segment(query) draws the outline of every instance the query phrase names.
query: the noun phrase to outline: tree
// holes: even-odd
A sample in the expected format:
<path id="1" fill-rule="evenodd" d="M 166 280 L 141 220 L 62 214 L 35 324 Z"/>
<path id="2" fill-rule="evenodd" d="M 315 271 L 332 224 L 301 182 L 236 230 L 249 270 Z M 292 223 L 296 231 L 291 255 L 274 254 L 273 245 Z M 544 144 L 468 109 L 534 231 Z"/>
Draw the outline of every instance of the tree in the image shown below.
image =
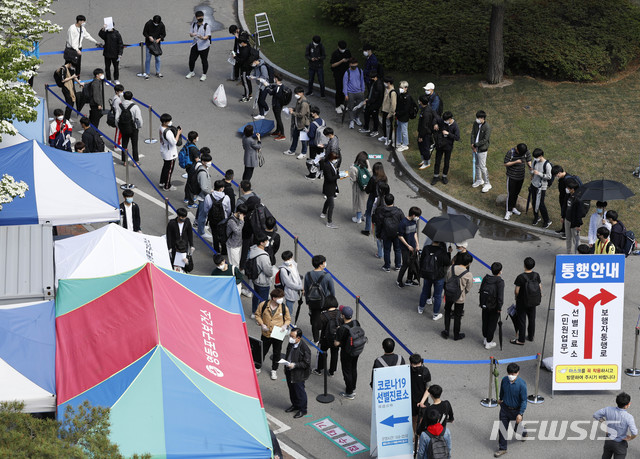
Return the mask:
<path id="1" fill-rule="evenodd" d="M 53 0 L 1 0 L 0 5 L 0 141 L 3 133 L 13 134 L 17 133 L 11 122 L 14 118 L 21 121 L 34 121 L 37 115 L 35 109 L 39 101 L 33 90 L 28 84 L 28 80 L 36 74 L 40 62 L 35 56 L 31 55 L 35 43 L 40 41 L 45 33 L 55 33 L 60 31 L 61 27 L 48 20 L 42 20 L 42 16 L 48 14 L 56 14 L 49 8 Z"/>
<path id="2" fill-rule="evenodd" d="M 496 0 L 491 3 L 491 12 L 489 34 L 489 48 L 488 57 L 487 80 L 489 84 L 497 84 L 502 82 L 504 73 L 504 47 L 503 40 L 504 20 L 506 0 Z"/>

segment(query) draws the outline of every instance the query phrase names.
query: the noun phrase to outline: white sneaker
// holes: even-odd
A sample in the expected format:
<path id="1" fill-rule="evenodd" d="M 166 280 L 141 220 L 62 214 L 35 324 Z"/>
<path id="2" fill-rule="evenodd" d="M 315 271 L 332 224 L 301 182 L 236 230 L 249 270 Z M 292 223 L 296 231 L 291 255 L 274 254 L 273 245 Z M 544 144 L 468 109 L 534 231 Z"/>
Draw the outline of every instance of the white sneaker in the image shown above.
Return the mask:
<path id="1" fill-rule="evenodd" d="M 481 191 L 482 193 L 486 193 L 487 192 L 491 189 L 492 189 L 492 185 L 490 183 L 486 183 L 483 187 Z"/>
<path id="2" fill-rule="evenodd" d="M 420 162 L 418 166 L 419 167 L 423 166 L 424 164 L 424 160 Z"/>
<path id="3" fill-rule="evenodd" d="M 338 226 L 331 222 L 332 223 L 327 223 L 326 226 L 327 227 L 331 229 L 337 229 L 340 227 Z"/>
<path id="4" fill-rule="evenodd" d="M 355 118 L 355 122 L 358 126 L 362 126 L 362 123 L 359 118 Z"/>
<path id="5" fill-rule="evenodd" d="M 495 347 L 496 347 L 497 344 L 496 343 L 492 341 L 493 342 L 487 342 L 485 345 L 485 349 L 491 349 Z"/>
<path id="6" fill-rule="evenodd" d="M 342 114 L 343 112 L 342 108 L 340 107 L 336 107 L 335 111 L 336 111 L 337 114 Z"/>
<path id="7" fill-rule="evenodd" d="M 352 216 L 352 221 L 357 224 L 360 224 L 362 222 L 362 218 L 358 218 L 354 216 L 353 218 Z"/>
<path id="8" fill-rule="evenodd" d="M 476 180 L 472 185 L 473 188 L 476 188 L 480 186 L 484 185 L 484 181 L 482 180 Z"/>
<path id="9" fill-rule="evenodd" d="M 325 217 L 326 219 L 326 214 L 322 213 L 320 214 L 320 218 L 324 219 Z"/>
<path id="10" fill-rule="evenodd" d="M 292 156 L 295 155 L 295 152 L 289 151 L 291 150 L 287 150 L 283 152 L 284 155 L 288 155 Z"/>
<path id="11" fill-rule="evenodd" d="M 483 345 L 485 345 L 486 347 L 487 342 L 486 338 L 483 338 Z"/>
<path id="12" fill-rule="evenodd" d="M 207 78 L 206 74 L 204 74 L 200 77 L 200 81 L 205 81 Z"/>
<path id="13" fill-rule="evenodd" d="M 511 212 L 516 215 L 521 215 L 521 213 L 517 208 L 513 208 Z"/>
<path id="14" fill-rule="evenodd" d="M 349 124 L 349 129 L 354 129 L 354 121 L 351 121 Z"/>
<path id="15" fill-rule="evenodd" d="M 511 216 L 512 216 L 512 212 L 507 211 L 504 217 L 504 220 L 510 220 Z"/>
<path id="16" fill-rule="evenodd" d="M 115 80 L 114 83 L 114 85 L 118 85 L 121 84 L 119 80 Z"/>
<path id="17" fill-rule="evenodd" d="M 188 173 L 184 173 L 183 175 L 182 173 L 182 178 L 187 179 L 188 177 Z"/>
<path id="18" fill-rule="evenodd" d="M 276 380 L 277 378 L 277 372 L 275 370 L 271 370 L 270 376 L 271 380 Z"/>
<path id="19" fill-rule="evenodd" d="M 302 154 L 302 153 L 300 154 L 296 157 L 298 160 L 303 159 L 306 157 L 306 154 Z"/>
<path id="20" fill-rule="evenodd" d="M 377 139 L 377 140 L 383 142 L 381 141 L 386 141 L 387 139 L 387 137 L 386 136 L 382 136 Z"/>
<path id="21" fill-rule="evenodd" d="M 418 307 L 418 312 L 419 314 L 423 314 L 424 310 L 424 308 Z"/>
<path id="22" fill-rule="evenodd" d="M 433 300 L 432 298 L 428 298 L 426 301 L 427 306 L 428 305 L 432 305 L 433 304 Z"/>
<path id="23" fill-rule="evenodd" d="M 442 318 L 442 313 L 437 313 L 439 314 L 434 314 L 432 318 L 433 321 L 436 321 Z"/>
<path id="24" fill-rule="evenodd" d="M 251 315 L 251 319 L 255 319 L 255 314 L 252 313 Z"/>
<path id="25" fill-rule="evenodd" d="M 247 289 L 243 288 L 242 287 L 241 294 L 241 295 L 246 296 L 244 297 L 251 298 L 252 296 L 252 292 Z"/>
<path id="26" fill-rule="evenodd" d="M 391 140 L 387 139 L 384 144 L 385 146 L 389 146 L 391 144 Z"/>
<path id="27" fill-rule="evenodd" d="M 255 120 L 263 120 L 265 117 L 262 115 L 257 115 L 252 118 Z"/>
<path id="28" fill-rule="evenodd" d="M 369 136 L 372 137 L 376 137 L 380 134 L 379 133 L 378 131 L 374 131 L 370 133 Z"/>
<path id="29" fill-rule="evenodd" d="M 196 75 L 195 72 L 189 72 L 185 77 L 185 78 L 189 79 L 195 76 Z"/>

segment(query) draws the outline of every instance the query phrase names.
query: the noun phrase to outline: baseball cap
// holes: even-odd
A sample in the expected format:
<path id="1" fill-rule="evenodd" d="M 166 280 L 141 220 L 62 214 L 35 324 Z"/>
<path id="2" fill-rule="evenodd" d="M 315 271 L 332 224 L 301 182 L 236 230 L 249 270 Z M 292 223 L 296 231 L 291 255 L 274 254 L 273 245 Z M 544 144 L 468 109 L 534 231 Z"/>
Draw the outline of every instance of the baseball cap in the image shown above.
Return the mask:
<path id="1" fill-rule="evenodd" d="M 423 89 L 428 90 L 433 90 L 435 89 L 435 85 L 432 83 L 430 82 L 426 84 L 427 85 L 423 87 Z"/>
<path id="2" fill-rule="evenodd" d="M 348 319 L 352 318 L 353 314 L 353 312 L 352 308 L 347 306 L 341 305 L 339 308 L 340 312 L 344 315 L 344 317 Z"/>

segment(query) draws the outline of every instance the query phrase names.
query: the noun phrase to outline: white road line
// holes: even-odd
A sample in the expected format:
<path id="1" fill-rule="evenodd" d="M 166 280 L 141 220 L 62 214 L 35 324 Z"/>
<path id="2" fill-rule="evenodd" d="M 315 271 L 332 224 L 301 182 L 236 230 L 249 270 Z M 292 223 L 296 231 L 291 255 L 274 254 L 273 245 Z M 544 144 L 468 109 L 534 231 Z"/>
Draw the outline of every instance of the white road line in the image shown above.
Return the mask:
<path id="1" fill-rule="evenodd" d="M 140 196 L 155 204 L 165 210 L 165 204 L 158 199 L 135 187 L 134 192 L 137 196 Z M 169 212 L 170 218 L 175 218 L 175 213 L 170 208 Z M 125 184 L 125 181 L 120 179 L 116 177 L 117 184 Z"/>
<path id="2" fill-rule="evenodd" d="M 265 413 L 268 420 L 277 425 L 279 429 L 275 430 L 274 429 L 274 434 L 278 435 L 276 434 L 282 433 L 291 429 L 291 427 L 285 424 L 284 423 L 268 413 Z"/>
<path id="3" fill-rule="evenodd" d="M 268 413 L 265 413 L 267 418 L 270 422 L 278 427 L 277 430 L 273 430 L 274 434 L 279 434 L 287 431 L 292 428 Z M 278 440 L 279 443 L 282 450 L 295 459 L 306 459 L 306 457 L 299 453 L 291 447 L 282 442 L 283 441 Z"/>
<path id="4" fill-rule="evenodd" d="M 279 444 L 282 450 L 295 459 L 305 459 L 307 458 L 290 447 L 279 440 Z"/>

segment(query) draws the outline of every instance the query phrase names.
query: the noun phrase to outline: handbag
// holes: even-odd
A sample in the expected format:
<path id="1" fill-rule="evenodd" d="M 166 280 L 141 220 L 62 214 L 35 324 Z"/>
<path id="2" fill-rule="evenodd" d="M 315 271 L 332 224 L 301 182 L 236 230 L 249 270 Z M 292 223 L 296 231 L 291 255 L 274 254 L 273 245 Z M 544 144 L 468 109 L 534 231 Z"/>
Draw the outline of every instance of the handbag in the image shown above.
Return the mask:
<path id="1" fill-rule="evenodd" d="M 188 260 L 183 269 L 185 273 L 190 273 L 193 269 L 194 267 L 193 258 L 191 254 L 188 254 L 187 256 L 187 260 Z"/>
<path id="2" fill-rule="evenodd" d="M 258 163 L 259 167 L 263 167 L 263 166 L 265 162 L 264 156 L 262 154 L 260 149 L 257 154 L 258 158 Z"/>
<path id="3" fill-rule="evenodd" d="M 63 57 L 65 61 L 66 62 L 70 62 L 75 65 L 77 65 L 79 56 L 78 52 L 73 48 L 68 46 L 65 46 Z"/>
<path id="4" fill-rule="evenodd" d="M 162 47 L 161 49 L 160 43 L 153 41 L 155 42 L 148 43 L 147 46 L 149 50 L 150 53 L 154 56 L 161 56 L 163 52 L 162 51 Z"/>

